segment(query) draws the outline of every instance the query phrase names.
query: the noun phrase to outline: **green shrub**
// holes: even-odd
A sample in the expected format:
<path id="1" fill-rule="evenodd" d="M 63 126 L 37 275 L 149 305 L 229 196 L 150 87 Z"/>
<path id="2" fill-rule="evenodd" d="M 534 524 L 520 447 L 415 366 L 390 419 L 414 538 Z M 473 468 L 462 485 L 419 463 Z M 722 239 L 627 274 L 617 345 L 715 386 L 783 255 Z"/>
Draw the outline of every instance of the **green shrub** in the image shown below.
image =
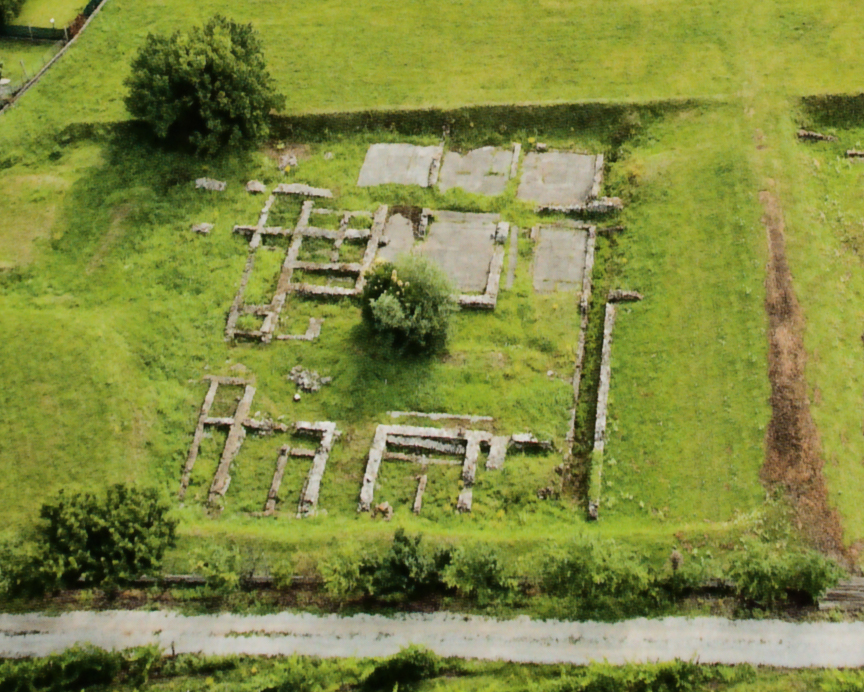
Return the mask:
<path id="1" fill-rule="evenodd" d="M 420 547 L 422 536 L 418 534 L 413 538 L 406 535 L 404 529 L 399 528 L 395 533 L 390 549 L 378 563 L 371 581 L 371 592 L 378 596 L 383 596 L 415 598 L 442 589 L 444 585 L 441 578 L 441 571 L 450 561 L 450 551 L 441 551 L 431 554 Z"/>
<path id="2" fill-rule="evenodd" d="M 206 585 L 208 590 L 216 594 L 226 595 L 235 591 L 239 588 L 244 569 L 244 562 L 239 547 L 233 543 L 226 544 L 214 544 L 200 551 L 195 556 L 193 571 L 206 579 Z"/>
<path id="3" fill-rule="evenodd" d="M 202 27 L 194 27 L 188 32 L 176 31 L 170 37 L 149 35 L 131 64 L 131 74 L 125 82 L 129 90 L 125 100 L 126 107 L 133 116 L 149 124 L 159 138 L 176 137 L 190 142 L 199 152 L 213 154 L 222 146 L 262 140 L 269 133 L 269 112 L 285 103 L 267 69 L 259 36 L 251 24 L 238 24 L 221 16 L 215 16 Z"/>
<path id="4" fill-rule="evenodd" d="M 413 689 L 420 682 L 434 678 L 440 675 L 444 669 L 444 661 L 436 654 L 425 648 L 412 645 L 378 664 L 363 682 L 363 689 L 370 692 L 377 691 L 391 692 L 398 685 L 399 690 Z"/>
<path id="5" fill-rule="evenodd" d="M 375 332 L 389 339 L 394 346 L 411 350 L 424 350 L 444 345 L 448 334 L 450 317 L 457 308 L 453 288 L 445 274 L 436 264 L 425 258 L 406 254 L 392 263 L 378 264 L 369 275 L 362 295 L 363 319 Z"/>
<path id="6" fill-rule="evenodd" d="M 377 566 L 375 560 L 365 555 L 361 547 L 349 546 L 336 553 L 332 554 L 318 565 L 323 579 L 326 591 L 335 598 L 342 600 L 369 594 L 371 590 L 372 578 Z"/>
<path id="7" fill-rule="evenodd" d="M 455 551 L 451 564 L 444 570 L 444 580 L 447 585 L 458 590 L 462 594 L 477 601 L 479 605 L 484 606 L 496 601 L 509 600 L 518 588 L 518 581 L 506 567 L 495 547 L 484 544 L 476 544 L 462 547 Z"/>
<path id="8" fill-rule="evenodd" d="M 50 692 L 76 692 L 86 687 L 97 685 L 108 685 L 117 678 L 124 666 L 123 654 L 116 652 L 110 652 L 90 646 L 70 648 L 61 654 L 51 655 L 41 659 L 31 659 L 20 661 L 5 661 L 0 664 L 0 692 L 32 692 L 44 690 Z"/>
<path id="9" fill-rule="evenodd" d="M 740 597 L 767 607 L 787 602 L 790 590 L 804 593 L 814 602 L 843 575 L 842 569 L 832 561 L 818 553 L 811 551 L 789 550 L 782 544 L 768 544 L 755 541 L 747 541 L 742 549 L 733 554 L 727 573 Z"/>
<path id="10" fill-rule="evenodd" d="M 41 521 L 34 530 L 33 549 L 17 557 L 19 570 L 30 571 L 27 578 L 18 578 L 10 590 L 15 591 L 25 587 L 35 591 L 74 586 L 117 586 L 159 570 L 165 550 L 175 543 L 177 521 L 169 516 L 169 508 L 155 489 L 144 489 L 118 484 L 109 487 L 104 494 L 99 496 L 89 493 L 68 494 L 62 491 L 55 499 L 45 503 L 40 510 Z"/>
<path id="11" fill-rule="evenodd" d="M 677 660 L 669 663 L 617 666 L 606 663 L 590 665 L 579 670 L 576 675 L 568 676 L 550 689 L 556 692 L 695 692 L 706 688 L 705 684 L 712 676 L 713 671 L 691 662 Z"/>
<path id="12" fill-rule="evenodd" d="M 612 541 L 598 541 L 593 538 L 579 538 L 568 548 L 547 558 L 542 568 L 541 584 L 546 593 L 565 599 L 580 618 L 591 617 L 609 619 L 643 613 L 657 604 L 657 592 L 655 579 L 639 557 L 630 550 Z"/>

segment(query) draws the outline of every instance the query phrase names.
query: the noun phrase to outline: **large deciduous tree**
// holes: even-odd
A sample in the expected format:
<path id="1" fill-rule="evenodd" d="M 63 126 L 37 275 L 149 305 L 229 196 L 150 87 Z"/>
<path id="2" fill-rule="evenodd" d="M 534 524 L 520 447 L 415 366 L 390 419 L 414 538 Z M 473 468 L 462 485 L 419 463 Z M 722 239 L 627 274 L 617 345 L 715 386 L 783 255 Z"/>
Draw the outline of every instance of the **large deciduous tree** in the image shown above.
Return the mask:
<path id="1" fill-rule="evenodd" d="M 260 37 L 251 24 L 240 24 L 216 15 L 203 26 L 165 36 L 149 35 L 131 64 L 132 72 L 126 83 L 129 90 L 125 100 L 126 107 L 133 116 L 148 123 L 159 138 L 178 138 L 189 141 L 200 153 L 212 153 L 223 146 L 258 141 L 267 136 L 269 111 L 283 105 L 284 99 L 277 91 L 265 63 Z"/>

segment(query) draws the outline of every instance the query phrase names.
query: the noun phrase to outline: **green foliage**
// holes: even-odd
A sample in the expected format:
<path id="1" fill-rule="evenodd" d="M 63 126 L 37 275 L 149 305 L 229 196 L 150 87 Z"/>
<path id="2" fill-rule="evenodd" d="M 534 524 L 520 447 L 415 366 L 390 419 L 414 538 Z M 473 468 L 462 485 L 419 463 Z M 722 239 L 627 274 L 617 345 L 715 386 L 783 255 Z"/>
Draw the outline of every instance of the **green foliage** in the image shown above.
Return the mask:
<path id="1" fill-rule="evenodd" d="M 117 652 L 110 652 L 90 646 L 70 648 L 61 654 L 56 654 L 40 659 L 30 659 L 22 661 L 5 661 L 0 664 L 0 692 L 76 692 L 87 687 L 97 685 L 108 685 L 116 679 L 124 667 L 124 655 Z"/>
<path id="2" fill-rule="evenodd" d="M 764 606 L 772 606 L 786 602 L 790 591 L 804 593 L 814 602 L 829 588 L 837 583 L 844 571 L 833 561 L 814 551 L 789 550 L 784 544 L 768 544 L 756 541 L 747 541 L 742 549 L 732 555 L 727 573 L 728 578 L 734 582 L 737 592 L 741 597 Z"/>
<path id="3" fill-rule="evenodd" d="M 367 594 L 371 591 L 372 577 L 376 569 L 375 561 L 365 555 L 365 552 L 354 544 L 343 548 L 319 563 L 319 567 L 325 586 L 326 591 L 332 596 L 338 599 L 343 600 Z"/>
<path id="4" fill-rule="evenodd" d="M 563 598 L 579 618 L 595 617 L 605 619 L 638 614 L 643 612 L 656 602 L 657 596 L 654 576 L 633 551 L 611 540 L 601 541 L 593 537 L 582 537 L 575 541 L 565 551 L 550 555 L 543 564 L 541 581 L 544 592 Z"/>
<path id="5" fill-rule="evenodd" d="M 251 24 L 238 24 L 217 14 L 202 27 L 195 27 L 188 32 L 176 31 L 169 37 L 150 34 L 132 62 L 132 73 L 125 83 L 129 90 L 124 104 L 132 115 L 148 123 L 160 138 L 176 136 L 186 139 L 200 152 L 214 154 L 221 146 L 260 141 L 270 132 L 268 122 L 270 111 L 281 106 L 285 100 L 278 95 L 265 63 L 261 41 Z"/>
<path id="6" fill-rule="evenodd" d="M 19 13 L 24 3 L 24 0 L 0 0 L 0 26 L 12 23 Z M 0 61 L 0 73 L 2 73 L 2 61 Z"/>
<path id="7" fill-rule="evenodd" d="M 705 683 L 713 677 L 710 670 L 691 662 L 677 660 L 669 663 L 642 665 L 615 666 L 608 664 L 594 664 L 582 669 L 574 676 L 568 676 L 561 682 L 548 689 L 558 692 L 687 692 L 705 689 Z"/>
<path id="8" fill-rule="evenodd" d="M 447 340 L 450 318 L 457 309 L 453 288 L 444 272 L 430 260 L 419 256 L 405 255 L 390 263 L 379 264 L 369 275 L 362 295 L 363 319 L 375 331 L 390 338 L 395 346 L 415 350 L 423 350 L 442 345 Z"/>
<path id="9" fill-rule="evenodd" d="M 451 564 L 444 571 L 444 582 L 449 586 L 456 589 L 462 594 L 475 600 L 482 607 L 494 602 L 508 601 L 518 588 L 518 581 L 507 567 L 498 550 L 489 544 L 476 543 L 466 546 L 462 546 L 455 551 Z"/>
<path id="10" fill-rule="evenodd" d="M 177 521 L 169 516 L 169 508 L 155 489 L 116 484 L 111 486 L 101 495 L 86 493 L 67 494 L 62 490 L 55 499 L 44 503 L 40 512 L 41 519 L 34 536 L 38 554 L 28 556 L 33 560 L 32 567 L 44 589 L 77 585 L 120 585 L 143 575 L 158 571 L 166 548 L 174 544 Z"/>
<path id="11" fill-rule="evenodd" d="M 212 545 L 198 553 L 194 565 L 195 573 L 205 577 L 208 590 L 220 594 L 230 594 L 239 588 L 244 569 L 244 561 L 240 549 L 235 542 L 225 544 L 218 544 Z"/>
<path id="12" fill-rule="evenodd" d="M 415 688 L 420 682 L 434 678 L 440 675 L 445 665 L 444 660 L 433 652 L 423 647 L 413 645 L 403 649 L 398 653 L 377 664 L 373 670 L 363 683 L 363 689 L 369 692 L 389 692 L 394 689 L 407 690 Z"/>
<path id="13" fill-rule="evenodd" d="M 379 561 L 372 578 L 371 589 L 376 596 L 400 596 L 413 598 L 442 588 L 441 571 L 450 561 L 450 551 L 439 551 L 434 554 L 422 550 L 420 546 L 422 535 L 418 534 L 412 538 L 405 533 L 404 529 L 400 528 L 395 533 L 390 549 Z"/>

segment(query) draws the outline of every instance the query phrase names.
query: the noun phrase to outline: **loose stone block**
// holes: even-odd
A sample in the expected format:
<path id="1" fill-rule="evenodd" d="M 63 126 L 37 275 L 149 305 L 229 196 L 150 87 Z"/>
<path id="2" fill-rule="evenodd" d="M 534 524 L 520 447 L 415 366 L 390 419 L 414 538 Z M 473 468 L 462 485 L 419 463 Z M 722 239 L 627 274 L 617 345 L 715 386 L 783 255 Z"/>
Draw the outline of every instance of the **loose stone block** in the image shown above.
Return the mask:
<path id="1" fill-rule="evenodd" d="M 200 178 L 195 180 L 195 185 L 197 189 L 204 189 L 214 191 L 225 191 L 227 183 L 223 181 L 220 181 L 208 178 Z"/>
<path id="2" fill-rule="evenodd" d="M 295 195 L 322 198 L 333 198 L 332 192 L 328 189 L 312 187 L 308 185 L 295 183 L 287 184 L 284 183 L 279 185 L 274 189 L 274 194 Z"/>
<path id="3" fill-rule="evenodd" d="M 206 235 L 210 233 L 214 226 L 213 224 L 209 223 L 201 223 L 192 225 L 192 231 L 203 235 Z"/>
<path id="4" fill-rule="evenodd" d="M 418 486 L 413 506 L 413 513 L 419 515 L 422 507 L 422 499 L 427 483 L 427 475 L 423 473 L 419 478 Z"/>
<path id="5" fill-rule="evenodd" d="M 250 193 L 257 194 L 262 194 L 266 192 L 266 186 L 258 180 L 252 180 L 246 183 L 246 191 Z"/>
<path id="6" fill-rule="evenodd" d="M 530 152 L 525 156 L 522 175 L 517 194 L 518 198 L 534 202 L 541 206 L 553 205 L 557 206 L 584 205 L 589 201 L 595 177 L 596 156 L 563 152 L 550 152 L 546 153 Z"/>
<path id="7" fill-rule="evenodd" d="M 367 152 L 359 177 L 357 185 L 361 187 L 389 184 L 416 185 L 428 188 L 433 168 L 442 156 L 443 150 L 442 146 L 430 146 L 422 147 L 409 144 L 373 144 Z"/>
<path id="8" fill-rule="evenodd" d="M 588 232 L 560 225 L 539 226 L 539 241 L 536 247 L 535 254 L 533 285 L 536 292 L 569 291 L 582 290 Z"/>
<path id="9" fill-rule="evenodd" d="M 448 151 L 442 164 L 438 185 L 442 192 L 457 187 L 471 193 L 492 196 L 503 194 L 510 175 L 513 151 L 487 146 L 463 154 L 453 151 Z"/>

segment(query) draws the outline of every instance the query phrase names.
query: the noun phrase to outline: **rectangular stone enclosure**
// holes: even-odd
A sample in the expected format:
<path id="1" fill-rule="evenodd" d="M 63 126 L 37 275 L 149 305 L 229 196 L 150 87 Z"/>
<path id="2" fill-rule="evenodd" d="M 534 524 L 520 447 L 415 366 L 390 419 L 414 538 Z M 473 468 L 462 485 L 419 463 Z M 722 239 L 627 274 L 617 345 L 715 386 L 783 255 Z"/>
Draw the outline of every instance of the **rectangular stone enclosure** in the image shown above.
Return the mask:
<path id="1" fill-rule="evenodd" d="M 440 173 L 438 187 L 443 192 L 456 187 L 470 193 L 494 196 L 502 194 L 510 177 L 511 167 L 514 156 L 514 151 L 487 146 L 463 154 L 453 151 L 448 151 L 444 158 Z"/>
<path id="2" fill-rule="evenodd" d="M 563 152 L 552 152 L 544 153 L 530 152 L 524 158 L 522 175 L 517 194 L 518 199 L 536 202 L 540 206 L 556 206 L 567 207 L 587 204 L 595 187 L 595 177 L 598 156 Z"/>
<path id="3" fill-rule="evenodd" d="M 416 185 L 427 187 L 434 184 L 443 151 L 441 146 L 430 146 L 422 147 L 409 144 L 372 144 L 368 150 L 360 173 L 357 185 L 363 187 L 387 184 Z"/>
<path id="4" fill-rule="evenodd" d="M 588 234 L 588 230 L 574 229 L 563 226 L 550 225 L 539 227 L 539 238 L 535 253 L 533 280 L 534 289 L 538 292 L 569 291 L 582 291 Z"/>
<path id="5" fill-rule="evenodd" d="M 418 252 L 438 263 L 453 282 L 457 289 L 463 293 L 482 293 L 486 288 L 490 267 L 495 251 L 495 234 L 499 218 L 498 214 L 482 214 L 440 211 L 435 211 L 433 219 L 430 223 L 426 240 L 418 246 Z"/>

